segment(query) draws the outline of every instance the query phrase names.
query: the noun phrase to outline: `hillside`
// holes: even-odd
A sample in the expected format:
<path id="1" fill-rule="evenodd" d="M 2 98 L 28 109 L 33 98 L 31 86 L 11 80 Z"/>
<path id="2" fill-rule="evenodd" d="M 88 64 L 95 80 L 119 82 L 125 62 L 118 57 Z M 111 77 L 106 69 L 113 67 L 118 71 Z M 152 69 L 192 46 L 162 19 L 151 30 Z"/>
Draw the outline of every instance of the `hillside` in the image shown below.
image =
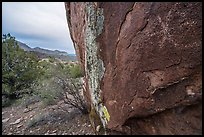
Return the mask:
<path id="1" fill-rule="evenodd" d="M 50 56 L 61 60 L 64 61 L 74 61 L 78 60 L 76 59 L 76 55 L 74 54 L 70 54 L 70 56 L 67 52 L 56 50 L 52 51 L 52 50 L 45 49 L 38 47 L 32 48 L 27 45 L 26 44 L 19 41 L 17 41 L 19 45 L 19 47 L 23 49 L 24 51 L 33 52 L 35 54 L 40 58 L 46 58 Z"/>

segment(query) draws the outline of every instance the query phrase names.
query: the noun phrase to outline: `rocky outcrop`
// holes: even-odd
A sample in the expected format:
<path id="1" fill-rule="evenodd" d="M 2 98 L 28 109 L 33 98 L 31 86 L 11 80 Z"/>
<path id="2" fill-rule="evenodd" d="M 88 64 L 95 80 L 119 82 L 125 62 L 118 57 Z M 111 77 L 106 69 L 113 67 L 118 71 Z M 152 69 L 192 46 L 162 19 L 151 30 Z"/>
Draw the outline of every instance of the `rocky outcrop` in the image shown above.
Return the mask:
<path id="1" fill-rule="evenodd" d="M 138 2 L 132 3 L 116 2 L 118 3 L 104 2 L 73 3 L 66 2 L 65 5 L 70 32 L 77 54 L 85 75 L 84 82 L 84 90 L 85 96 L 91 109 L 95 109 L 100 118 L 102 124 L 104 128 L 111 129 L 111 133 L 114 131 L 130 134 L 201 134 L 202 112 L 202 48 L 202 5 L 198 2 L 184 3 L 169 2 L 165 3 L 153 2 L 155 3 L 148 2 L 142 3 Z"/>

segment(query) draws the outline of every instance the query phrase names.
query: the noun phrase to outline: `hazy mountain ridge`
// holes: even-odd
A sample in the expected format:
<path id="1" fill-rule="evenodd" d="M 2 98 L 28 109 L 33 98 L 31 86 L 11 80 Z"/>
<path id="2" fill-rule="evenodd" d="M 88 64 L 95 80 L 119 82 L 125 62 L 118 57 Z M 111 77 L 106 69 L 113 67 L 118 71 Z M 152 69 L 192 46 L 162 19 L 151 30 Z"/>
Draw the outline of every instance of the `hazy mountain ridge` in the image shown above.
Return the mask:
<path id="1" fill-rule="evenodd" d="M 63 51 L 55 50 L 54 51 L 45 49 L 39 47 L 35 47 L 34 49 L 33 47 L 33 51 L 39 52 L 47 54 L 52 54 L 57 55 L 55 54 L 59 55 L 62 55 L 67 56 L 68 54 L 68 53 Z"/>
<path id="2" fill-rule="evenodd" d="M 20 48 L 21 48 L 26 51 L 31 51 L 34 50 L 27 45 L 19 41 L 17 41 L 18 44 Z"/>
<path id="3" fill-rule="evenodd" d="M 21 48 L 25 51 L 33 52 L 34 53 L 40 58 L 45 58 L 51 56 L 59 59 L 65 61 L 76 61 L 77 59 L 76 60 L 76 55 L 72 54 L 69 55 L 67 52 L 56 50 L 52 51 L 52 50 L 45 49 L 38 47 L 32 48 L 30 47 L 26 44 L 19 41 L 16 42 L 18 43 L 20 48 Z"/>

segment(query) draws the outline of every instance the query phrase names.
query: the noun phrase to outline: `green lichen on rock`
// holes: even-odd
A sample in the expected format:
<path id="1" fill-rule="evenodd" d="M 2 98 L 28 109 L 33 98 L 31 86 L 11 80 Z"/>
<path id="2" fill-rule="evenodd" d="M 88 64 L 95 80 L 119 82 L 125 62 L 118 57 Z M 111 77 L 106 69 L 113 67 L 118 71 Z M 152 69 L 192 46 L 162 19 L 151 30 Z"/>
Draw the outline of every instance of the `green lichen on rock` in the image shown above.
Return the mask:
<path id="1" fill-rule="evenodd" d="M 105 69 L 103 63 L 103 61 L 97 56 L 99 46 L 96 40 L 97 37 L 102 33 L 103 29 L 104 22 L 103 9 L 101 8 L 97 8 L 94 4 L 93 2 L 87 2 L 86 5 L 86 18 L 87 24 L 85 32 L 85 66 L 86 76 L 88 80 L 90 94 L 91 96 L 92 105 L 98 114 L 100 118 L 103 127 L 105 128 L 107 124 L 107 120 L 111 119 L 106 117 L 108 116 L 104 114 L 108 113 L 107 109 L 104 109 L 103 102 L 102 104 L 101 97 L 100 82 L 103 77 Z"/>

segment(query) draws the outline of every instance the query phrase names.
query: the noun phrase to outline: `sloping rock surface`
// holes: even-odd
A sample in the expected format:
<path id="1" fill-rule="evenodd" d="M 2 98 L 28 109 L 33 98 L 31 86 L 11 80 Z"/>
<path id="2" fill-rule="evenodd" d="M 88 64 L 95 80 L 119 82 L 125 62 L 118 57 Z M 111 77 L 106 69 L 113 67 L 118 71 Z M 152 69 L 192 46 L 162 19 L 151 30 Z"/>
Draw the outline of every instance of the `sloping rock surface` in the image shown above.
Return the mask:
<path id="1" fill-rule="evenodd" d="M 107 128 L 115 132 L 115 134 L 120 132 L 128 134 L 202 134 L 202 107 L 201 103 L 202 99 L 202 3 L 196 2 L 184 2 L 180 3 L 174 2 L 140 2 L 126 2 L 100 2 L 82 3 L 66 2 L 65 5 L 70 32 L 76 51 L 77 55 L 85 74 L 85 84 L 84 91 L 89 105 L 93 102 L 92 95 L 94 84 L 99 84 L 96 89 L 100 91 L 100 97 L 110 116 L 110 120 L 107 121 Z M 97 74 L 101 72 L 94 68 L 95 58 L 102 61 L 103 69 L 102 78 L 93 82 L 93 74 Z M 92 31 L 88 31 L 92 22 L 96 24 Z M 90 44 L 86 42 L 93 37 L 93 39 Z M 91 47 L 98 49 L 95 51 Z M 87 11 L 89 7 L 91 12 Z"/>

